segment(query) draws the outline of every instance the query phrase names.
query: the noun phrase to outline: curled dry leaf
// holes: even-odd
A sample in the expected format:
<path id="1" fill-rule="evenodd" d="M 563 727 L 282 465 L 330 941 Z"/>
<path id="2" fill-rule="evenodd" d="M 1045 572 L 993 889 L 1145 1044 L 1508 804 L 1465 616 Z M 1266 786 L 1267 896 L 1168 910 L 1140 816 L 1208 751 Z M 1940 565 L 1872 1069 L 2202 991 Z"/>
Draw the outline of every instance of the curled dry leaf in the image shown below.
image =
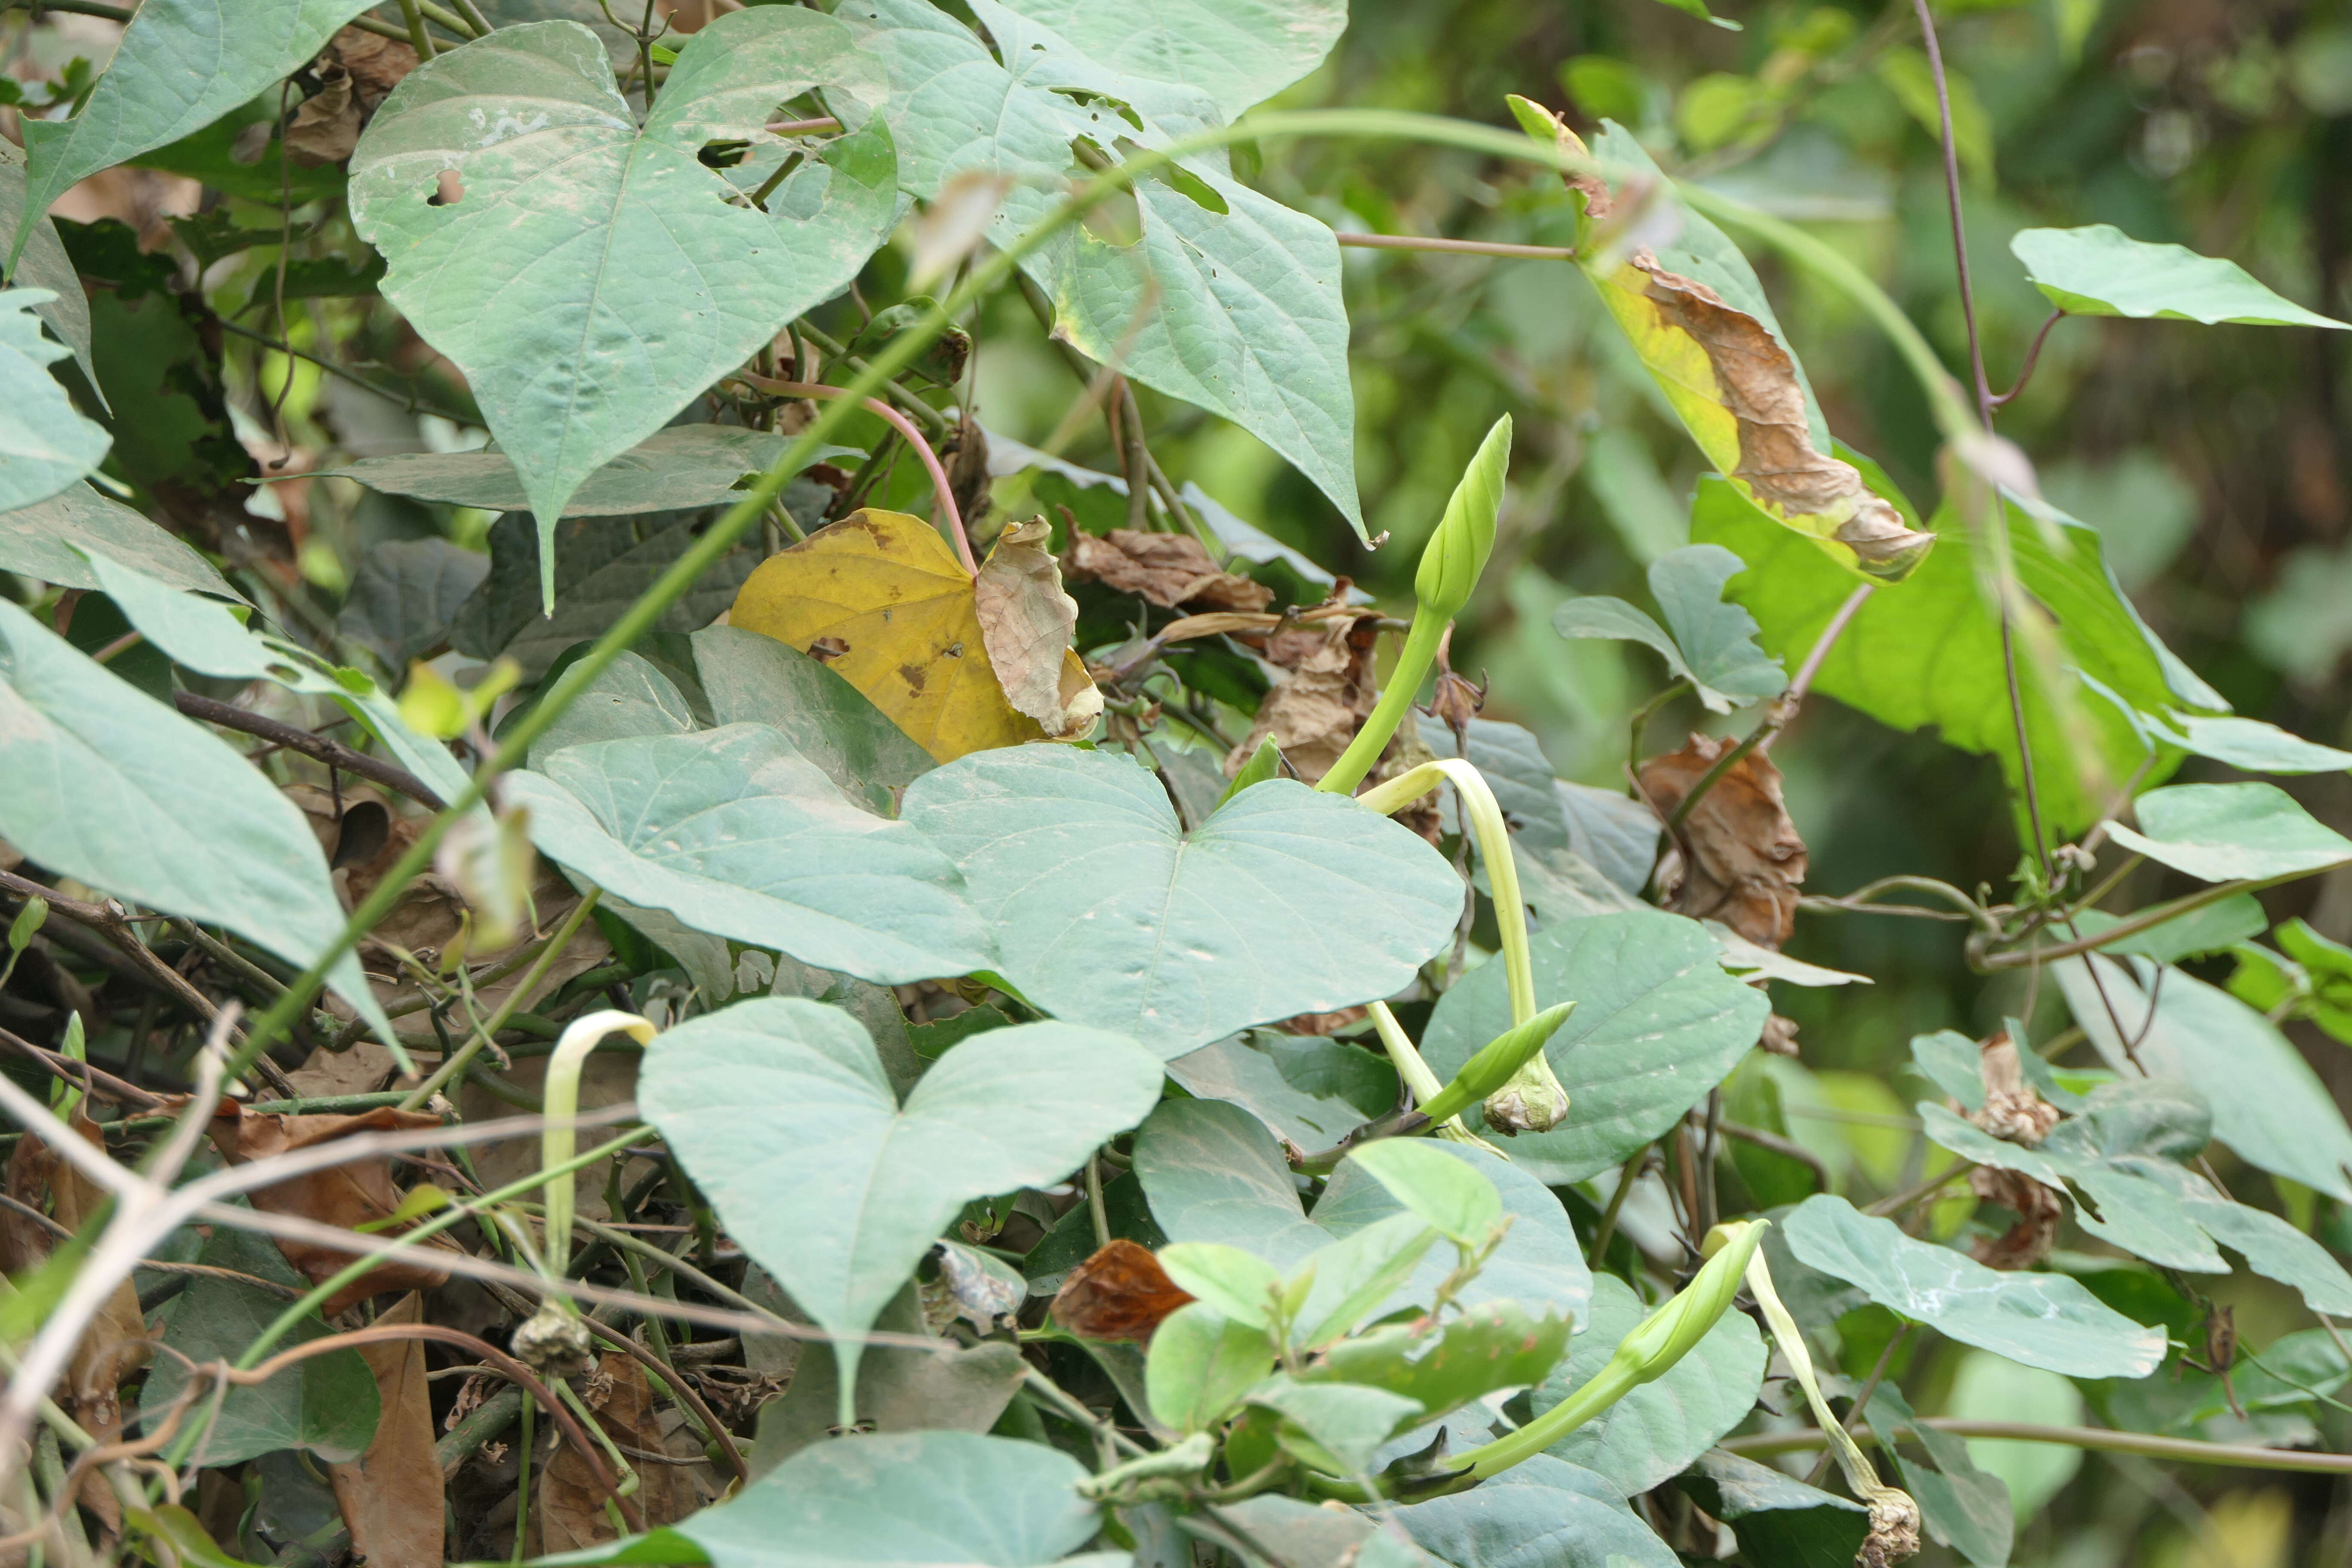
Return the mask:
<path id="1" fill-rule="evenodd" d="M 1070 657 L 1070 644 L 1079 611 L 1076 603 L 1062 588 L 1057 562 L 1045 547 L 1051 530 L 1043 518 L 1010 524 L 1000 535 L 972 584 L 974 606 L 988 658 L 1012 707 L 1037 721 L 1048 737 L 1076 737 L 1088 730 L 1102 711 L 1103 699 L 1079 661 Z"/>
<path id="2" fill-rule="evenodd" d="M 1186 607 L 1201 611 L 1264 612 L 1273 601 L 1272 590 L 1248 578 L 1221 570 L 1200 542 L 1190 535 L 1114 529 L 1105 537 L 1074 529 L 1069 539 L 1068 568 L 1071 579 L 1097 581 L 1115 591 L 1138 595 L 1165 608 Z"/>
<path id="3" fill-rule="evenodd" d="M 587 1459 L 568 1444 L 558 1449 L 534 1483 L 536 1553 L 551 1553 L 579 1550 L 619 1538 L 603 1507 L 605 1492 Z M 669 1452 L 646 1374 L 634 1359 L 618 1351 L 604 1353 L 582 1393 L 595 1421 L 616 1444 L 643 1452 Z M 640 1481 L 632 1499 L 649 1530 L 679 1521 L 700 1505 L 691 1475 L 686 1467 L 631 1459 Z"/>
<path id="4" fill-rule="evenodd" d="M 209 1126 L 212 1142 L 227 1163 L 240 1164 L 366 1132 L 412 1131 L 438 1126 L 438 1117 L 384 1107 L 352 1116 L 257 1114 L 226 1100 Z M 264 1212 L 291 1215 L 347 1228 L 388 1218 L 400 1205 L 386 1156 L 370 1156 L 254 1191 L 249 1201 Z M 445 1283 L 449 1276 L 414 1249 L 378 1264 L 321 1304 L 329 1317 L 368 1297 L 385 1290 L 431 1289 Z M 357 1255 L 325 1246 L 280 1238 L 276 1243 L 290 1265 L 314 1283 L 323 1281 L 352 1261 Z M 436 1236 L 424 1245 L 428 1248 L 451 1245 Z"/>
<path id="5" fill-rule="evenodd" d="M 1659 863 L 1658 880 L 1666 908 L 1694 919 L 1717 919 L 1758 945 L 1776 951 L 1791 936 L 1799 890 L 1807 872 L 1807 849 L 1785 807 L 1779 769 L 1759 751 L 1750 751 L 1709 788 L 1684 822 L 1680 844 L 1669 849 Z M 1694 734 L 1684 750 L 1649 759 L 1640 768 L 1640 785 L 1658 813 L 1670 815 L 1720 757 L 1738 742 Z"/>
<path id="6" fill-rule="evenodd" d="M 2012 1209 L 2019 1217 L 2010 1229 L 1999 1237 L 1979 1238 L 1971 1251 L 1978 1261 L 1997 1270 L 2012 1271 L 2029 1268 L 2048 1257 L 2054 1244 L 2064 1206 L 2058 1193 L 2021 1173 L 1980 1165 L 1969 1172 L 1969 1186 L 1977 1198 Z"/>
<path id="7" fill-rule="evenodd" d="M 1264 658 L 1278 671 L 1275 684 L 1262 702 L 1251 731 L 1224 760 L 1225 776 L 1234 777 L 1267 738 L 1273 739 L 1301 780 L 1313 784 L 1336 763 L 1380 696 L 1370 661 L 1377 636 L 1377 617 L 1366 616 L 1277 629 L 1264 638 Z"/>
<path id="8" fill-rule="evenodd" d="M 863 509 L 765 561 L 746 581 L 730 612 L 730 623 L 810 653 L 820 641 L 838 645 L 827 662 L 938 761 L 1047 737 L 1038 721 L 1013 706 L 997 677 L 982 629 L 972 582 L 940 534 L 920 520 L 904 513 Z"/>
<path id="9" fill-rule="evenodd" d="M 117 1385 L 151 1358 L 152 1351 L 132 1283 L 126 1278 L 106 1300 L 76 1347 L 57 1401 L 83 1428 L 104 1443 L 119 1438 L 123 1426 Z M 13 1200 L 37 1211 L 44 1206 L 56 1224 L 77 1234 L 99 1214 L 107 1195 L 55 1152 L 38 1135 L 28 1131 L 19 1139 L 7 1165 L 6 1192 Z M 14 1278 L 40 1266 L 49 1256 L 55 1241 L 50 1233 L 13 1209 L 0 1214 L 0 1271 Z M 81 1486 L 81 1500 L 112 1530 L 121 1529 L 120 1500 L 102 1475 L 92 1472 Z M 71 1122 L 71 1132 L 102 1148 L 102 1134 L 95 1122 L 77 1110 Z"/>
<path id="10" fill-rule="evenodd" d="M 321 89 L 304 100 L 289 118 L 283 139 L 287 157 L 297 166 L 310 167 L 347 161 L 376 105 L 417 65 L 417 58 L 412 47 L 348 26 L 333 38 L 313 68 Z"/>
<path id="11" fill-rule="evenodd" d="M 1152 1251 L 1131 1240 L 1115 1237 L 1069 1273 L 1049 1309 L 1054 1321 L 1082 1338 L 1102 1341 L 1131 1341 L 1147 1346 L 1160 1321 L 1194 1298 L 1173 1284 Z"/>
<path id="12" fill-rule="evenodd" d="M 2058 1109 L 2042 1100 L 2037 1089 L 2023 1079 L 2017 1047 L 2007 1033 L 2000 1031 L 1980 1044 L 1979 1073 L 1986 1090 L 1986 1103 L 1968 1119 L 1992 1136 L 2028 1146 L 2038 1145 L 2062 1118 Z"/>
<path id="13" fill-rule="evenodd" d="M 376 1379 L 382 1413 L 369 1448 L 358 1460 L 329 1465 L 330 1479 L 354 1550 L 371 1562 L 413 1568 L 438 1568 L 444 1561 L 443 1501 L 444 1479 L 437 1455 L 423 1340 L 412 1339 L 370 1342 L 356 1347 Z M 423 1323 L 422 1298 L 413 1290 L 375 1319 L 378 1325 Z"/>

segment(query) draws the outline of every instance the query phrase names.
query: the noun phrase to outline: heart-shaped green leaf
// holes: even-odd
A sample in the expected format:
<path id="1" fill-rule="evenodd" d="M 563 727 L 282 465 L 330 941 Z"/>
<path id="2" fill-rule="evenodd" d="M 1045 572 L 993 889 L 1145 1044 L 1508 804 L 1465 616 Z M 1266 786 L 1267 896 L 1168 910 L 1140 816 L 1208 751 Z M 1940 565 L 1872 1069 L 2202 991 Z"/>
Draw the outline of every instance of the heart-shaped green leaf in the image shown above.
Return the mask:
<path id="1" fill-rule="evenodd" d="M 1260 1329 L 1220 1316 L 1205 1300 L 1183 1305 L 1160 1322 L 1151 1339 L 1146 1369 L 1147 1396 L 1154 1418 L 1186 1435 L 1205 1429 L 1272 1370 L 1276 1351 L 1273 1341 Z"/>
<path id="2" fill-rule="evenodd" d="M 1788 684 L 1784 671 L 1757 646 L 1758 624 L 1747 609 L 1722 601 L 1723 585 L 1747 569 L 1740 558 L 1720 545 L 1695 544 L 1673 551 L 1650 565 L 1646 576 L 1672 635 L 1644 612 L 1622 599 L 1599 595 L 1568 600 L 1554 612 L 1553 626 L 1563 637 L 1638 640 L 1662 655 L 1671 673 L 1690 682 L 1707 707 L 1719 713 L 1778 694 Z"/>
<path id="3" fill-rule="evenodd" d="M 2210 324 L 2223 322 L 2290 325 L 2352 330 L 2352 324 L 2320 315 L 2284 299 L 2229 260 L 2200 256 L 2180 246 L 2134 240 L 2110 224 L 2069 229 L 2027 229 L 2014 235 L 2010 248 L 2027 268 L 2032 282 L 2061 310 L 2074 314 L 2180 320 Z"/>
<path id="4" fill-rule="evenodd" d="M 2153 1371 L 2164 1358 L 2166 1342 L 2163 1329 L 2144 1327 L 2106 1307 L 2074 1279 L 2053 1274 L 1995 1271 L 1956 1250 L 1909 1237 L 1893 1221 L 1864 1215 L 1841 1197 L 1819 1194 L 1798 1207 L 1783 1223 L 1789 1247 L 1800 1262 L 1859 1287 L 1876 1303 L 1958 1340 L 2067 1376 L 2139 1378 Z"/>
<path id="5" fill-rule="evenodd" d="M 1414 834 L 1345 798 L 1277 779 L 1239 795 L 1188 835 L 1153 773 L 1117 753 L 1033 745 L 967 754 L 917 780 L 907 793 L 903 815 L 955 861 L 982 915 L 994 929 L 1000 971 L 1032 1003 L 1060 1016 L 1123 1032 L 1170 1058 L 1254 1025 L 1391 994 L 1450 939 L 1461 910 L 1462 885 L 1443 857 Z"/>
<path id="6" fill-rule="evenodd" d="M 2137 830 L 2109 821 L 2107 834 L 2126 848 L 2209 881 L 2290 876 L 2320 869 L 2352 858 L 2352 842 L 2317 821 L 2284 791 L 2269 784 L 2251 783 L 2175 785 L 2150 791 L 2137 798 Z"/>
<path id="7" fill-rule="evenodd" d="M 735 1237 L 810 1318 L 838 1336 L 864 1333 L 966 1201 L 1059 1181 L 1104 1141 L 1138 1123 L 1156 1100 L 1162 1077 L 1157 1061 L 1118 1036 L 1054 1023 L 982 1032 L 947 1051 L 898 1105 L 866 1031 L 845 1011 L 803 1000 L 766 998 L 739 1004 L 665 1032 L 647 1050 L 641 1069 L 639 1102 Z M 845 1389 L 853 1386 L 861 1342 L 835 1340 Z"/>
<path id="8" fill-rule="evenodd" d="M 1520 1134 L 1508 1145 L 1512 1164 L 1555 1186 L 1582 1180 L 1613 1165 L 1663 1132 L 1725 1078 L 1757 1039 L 1769 1009 L 1763 994 L 1723 973 L 1719 944 L 1698 922 L 1653 910 L 1554 921 L 1531 936 L 1530 952 L 1538 1006 L 1573 1000 L 1578 1005 L 1546 1047 L 1546 1057 L 1570 1098 L 1567 1120 L 1549 1132 Z M 1501 967 L 1489 963 L 1469 973 L 1442 997 L 1421 1047 L 1433 1072 L 1449 1079 L 1475 1051 L 1510 1026 L 1510 1010 Z"/>
<path id="9" fill-rule="evenodd" d="M 530 831 L 541 852 L 634 904 L 667 910 L 695 929 L 787 953 L 810 964 L 886 984 L 961 974 L 990 966 L 986 933 L 961 894 L 953 868 L 916 830 L 863 811 L 775 730 L 755 723 L 688 734 L 614 740 L 571 747 L 545 759 L 542 770 L 509 775 L 510 799 L 530 809 Z"/>
<path id="10" fill-rule="evenodd" d="M 377 110 L 352 163 L 352 223 L 389 263 L 382 290 L 434 346 L 460 366 L 518 476 L 541 529 L 542 592 L 551 604 L 553 525 L 587 476 L 652 434 L 719 376 L 735 369 L 794 316 L 840 291 L 896 219 L 895 160 L 887 132 L 866 121 L 883 83 L 846 27 L 813 10 L 763 6 L 722 16 L 685 42 L 643 127 L 616 84 L 603 43 L 578 23 L 549 22 L 502 28 L 413 70 Z M 780 104 L 815 88 L 851 132 L 817 149 L 759 207 L 698 153 L 718 140 L 778 146 L 764 126 Z"/>

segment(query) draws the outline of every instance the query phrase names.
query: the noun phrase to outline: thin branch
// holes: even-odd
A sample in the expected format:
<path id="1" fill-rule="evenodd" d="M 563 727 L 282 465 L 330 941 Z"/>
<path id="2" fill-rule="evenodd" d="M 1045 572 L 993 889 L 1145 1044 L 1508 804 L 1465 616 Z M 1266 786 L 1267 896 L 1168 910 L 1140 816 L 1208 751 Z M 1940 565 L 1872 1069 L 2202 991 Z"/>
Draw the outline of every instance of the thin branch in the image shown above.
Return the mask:
<path id="1" fill-rule="evenodd" d="M 866 409 L 891 426 L 917 452 L 934 485 L 939 503 L 948 521 L 950 537 L 966 571 L 976 576 L 978 568 L 945 468 L 929 442 L 904 414 L 877 397 L 856 398 Z M 732 377 L 761 391 L 781 395 L 822 399 L 841 399 L 852 396 L 845 389 L 803 382 L 778 380 L 739 370 Z"/>
<path id="2" fill-rule="evenodd" d="M 367 755 L 334 741 L 230 704 L 185 690 L 173 692 L 174 705 L 183 715 L 256 736 L 385 786 L 437 812 L 446 809 L 446 802 L 420 778 L 394 763 Z"/>
<path id="3" fill-rule="evenodd" d="M 1829 1171 L 1822 1158 L 1793 1140 L 1761 1129 L 1722 1120 L 1716 1123 L 1717 1129 L 1726 1137 L 1743 1142 L 1805 1165 L 1813 1173 L 1822 1192 L 1831 1192 L 1832 1184 Z"/>
<path id="4" fill-rule="evenodd" d="M 1965 1438 L 2008 1439 L 2218 1467 L 2352 1475 L 2352 1455 L 2222 1444 L 2079 1426 L 2048 1426 L 2020 1422 L 1939 1417 L 1917 1418 L 1915 1424 Z M 1722 1447 L 1751 1459 L 1808 1449 L 1828 1442 L 1827 1436 L 1816 1429 L 1724 1439 Z M 1854 1434 L 1858 1441 L 1876 1441 L 1866 1427 Z"/>
<path id="5" fill-rule="evenodd" d="M 2032 339 L 2023 361 L 2016 381 L 2010 390 L 1990 399 L 1990 405 L 1997 408 L 2005 405 L 2021 394 L 2033 373 L 2044 342 L 2054 326 L 2068 314 L 2063 309 L 2057 309 L 2046 319 Z"/>
<path id="6" fill-rule="evenodd" d="M 404 404 L 405 413 L 428 413 L 462 426 L 478 425 L 478 416 L 448 410 L 425 402 L 411 393 L 401 392 L 374 382 L 336 362 L 299 349 L 219 315 L 212 319 L 224 330 L 254 342 L 268 349 L 303 360 L 386 401 Z M 393 35 L 406 42 L 404 30 Z"/>
<path id="7" fill-rule="evenodd" d="M 1424 237 L 1343 232 L 1335 235 L 1340 245 L 1362 247 L 1540 259 L 1576 260 L 1579 252 L 1568 247 Z"/>

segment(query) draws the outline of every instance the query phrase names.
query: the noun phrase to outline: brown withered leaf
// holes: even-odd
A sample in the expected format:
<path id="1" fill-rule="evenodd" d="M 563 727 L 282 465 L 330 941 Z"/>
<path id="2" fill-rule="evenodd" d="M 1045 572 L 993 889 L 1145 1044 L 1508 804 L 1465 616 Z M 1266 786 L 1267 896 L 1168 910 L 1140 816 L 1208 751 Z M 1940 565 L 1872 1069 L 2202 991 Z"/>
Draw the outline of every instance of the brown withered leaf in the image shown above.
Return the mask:
<path id="1" fill-rule="evenodd" d="M 118 1391 L 121 1380 L 151 1359 L 153 1352 L 131 1281 L 126 1279 L 106 1299 L 76 1348 L 57 1398 L 68 1414 L 101 1442 L 111 1442 L 121 1435 L 122 1415 Z M 107 1196 L 36 1134 L 28 1132 L 19 1139 L 7 1166 L 7 1195 L 37 1210 L 45 1206 L 55 1223 L 77 1234 L 98 1214 Z M 56 1242 L 48 1231 L 12 1210 L 0 1218 L 0 1270 L 13 1276 L 37 1267 L 47 1258 Z M 82 1484 L 81 1500 L 111 1531 L 120 1531 L 121 1519 L 120 1500 L 104 1477 L 92 1472 Z M 102 1134 L 94 1121 L 78 1109 L 71 1121 L 72 1132 L 102 1148 Z"/>
<path id="2" fill-rule="evenodd" d="M 370 113 L 419 63 L 412 45 L 347 25 L 330 41 L 329 53 L 350 75 L 359 105 L 364 113 Z"/>
<path id="3" fill-rule="evenodd" d="M 1807 849 L 1784 805 L 1780 771 L 1761 751 L 1752 751 L 1729 768 L 1698 802 L 1682 826 L 1682 844 L 1667 849 L 1657 874 L 1666 908 L 1693 918 L 1718 920 L 1752 942 L 1777 951 L 1792 933 L 1799 889 L 1807 873 Z M 1644 761 L 1638 774 L 1642 788 L 1657 812 L 1669 816 L 1736 740 L 1693 735 L 1685 749 Z"/>
<path id="4" fill-rule="evenodd" d="M 1265 638 L 1265 657 L 1280 673 L 1261 704 L 1252 731 L 1224 761 L 1225 776 L 1234 777 L 1270 736 L 1303 782 L 1318 781 L 1337 761 L 1379 698 L 1370 660 L 1377 637 L 1377 617 L 1367 616 L 1278 629 Z"/>
<path id="5" fill-rule="evenodd" d="M 1986 1090 L 1986 1103 L 1968 1119 L 1992 1136 L 2028 1146 L 2038 1145 L 2062 1119 L 2060 1110 L 2042 1100 L 2036 1089 L 2023 1079 L 2017 1047 L 2005 1031 L 1994 1035 L 1980 1044 L 1979 1073 Z"/>
<path id="6" fill-rule="evenodd" d="M 574 1551 L 619 1539 L 602 1505 L 605 1492 L 587 1459 L 568 1443 L 559 1448 L 534 1483 L 536 1554 Z M 605 1352 L 582 1393 L 594 1418 L 617 1445 L 645 1452 L 669 1452 L 646 1375 L 635 1361 L 622 1352 Z M 677 1521 L 695 1510 L 699 1503 L 688 1468 L 631 1458 L 641 1481 L 632 1500 L 650 1530 Z"/>
<path id="7" fill-rule="evenodd" d="M 382 1413 L 372 1444 L 357 1461 L 329 1465 L 330 1479 L 354 1549 L 373 1563 L 412 1568 L 438 1568 L 444 1562 L 443 1501 L 444 1480 L 437 1455 L 423 1340 L 408 1339 L 365 1343 L 357 1348 L 378 1383 Z M 421 1297 L 413 1290 L 375 1319 L 379 1326 L 424 1322 Z"/>
<path id="8" fill-rule="evenodd" d="M 2064 1208 L 2058 1193 L 2021 1173 L 1980 1165 L 1970 1171 L 1968 1184 L 1978 1198 L 2009 1207 L 2020 1217 L 2001 1237 L 1979 1238 L 1971 1251 L 1978 1261 L 1997 1270 L 2012 1271 L 2029 1268 L 2048 1256 L 2053 1247 Z"/>
<path id="9" fill-rule="evenodd" d="M 1114 1238 L 1070 1272 L 1051 1305 L 1050 1315 L 1056 1323 L 1083 1338 L 1103 1341 L 1130 1341 L 1148 1346 L 1160 1322 L 1194 1298 L 1173 1284 L 1150 1250 L 1129 1239 Z"/>
<path id="10" fill-rule="evenodd" d="M 1603 295 L 1629 292 L 1637 277 L 1647 280 L 1639 292 L 1667 332 L 1665 342 L 1627 324 L 1646 358 L 1664 354 L 1675 332 L 1696 348 L 1712 372 L 1713 395 L 1671 396 L 1710 458 L 1737 458 L 1724 471 L 1766 510 L 1791 526 L 1846 547 L 1864 574 L 1892 579 L 1903 576 L 1933 543 L 1933 535 L 1911 529 L 1893 505 L 1872 492 L 1854 466 L 1816 449 L 1794 361 L 1762 320 L 1729 305 L 1707 285 L 1666 269 L 1647 247 L 1634 250 Z"/>
<path id="11" fill-rule="evenodd" d="M 342 162 L 353 153 L 363 120 L 350 72 L 339 63 L 323 59 L 315 71 L 322 84 L 320 90 L 301 101 L 289 119 L 282 139 L 287 158 L 298 167 L 313 167 Z"/>
<path id="12" fill-rule="evenodd" d="M 228 1163 L 240 1164 L 366 1132 L 421 1130 L 439 1125 L 438 1117 L 386 1107 L 351 1116 L 254 1113 L 225 1100 L 209 1130 L 215 1146 Z M 249 1201 L 264 1212 L 291 1215 L 347 1228 L 383 1219 L 395 1212 L 400 1202 L 386 1157 L 372 1155 L 253 1191 Z M 446 1282 L 446 1271 L 432 1266 L 416 1248 L 375 1266 L 327 1300 L 321 1310 L 330 1316 L 372 1295 L 387 1290 L 432 1289 Z M 277 1237 L 277 1245 L 290 1265 L 315 1284 L 341 1270 L 357 1256 L 333 1247 Z M 425 1244 L 425 1248 L 450 1245 L 436 1236 Z"/>
<path id="13" fill-rule="evenodd" d="M 1034 719 L 1050 738 L 1084 732 L 1100 714 L 1104 700 L 1079 660 L 1067 657 L 1078 613 L 1076 603 L 1062 588 L 1057 562 L 1045 547 L 1052 530 L 1042 518 L 1009 524 L 999 536 L 972 584 L 973 605 L 989 659 L 1013 709 Z"/>
<path id="14" fill-rule="evenodd" d="M 1104 537 L 1074 529 L 1069 539 L 1067 568 L 1073 580 L 1095 580 L 1118 592 L 1136 594 L 1162 607 L 1262 613 L 1272 602 L 1273 591 L 1251 579 L 1221 570 L 1199 541 L 1190 535 L 1114 529 Z"/>

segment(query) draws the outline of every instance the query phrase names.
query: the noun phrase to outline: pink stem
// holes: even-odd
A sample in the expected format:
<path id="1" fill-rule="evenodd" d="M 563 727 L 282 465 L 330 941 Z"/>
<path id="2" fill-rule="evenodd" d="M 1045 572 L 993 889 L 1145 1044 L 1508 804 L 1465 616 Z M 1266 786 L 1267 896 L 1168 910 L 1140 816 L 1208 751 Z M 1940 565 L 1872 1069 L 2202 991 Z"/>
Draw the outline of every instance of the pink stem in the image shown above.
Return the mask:
<path id="1" fill-rule="evenodd" d="M 906 416 L 879 399 L 867 397 L 861 400 L 866 408 L 893 426 L 917 452 L 933 482 L 938 500 L 947 518 L 949 537 L 968 574 L 977 575 L 977 565 L 943 465 L 920 432 Z M 848 395 L 846 389 L 820 384 L 774 379 L 746 372 L 739 372 L 736 378 L 763 392 L 784 395 L 817 398 L 839 398 Z"/>

